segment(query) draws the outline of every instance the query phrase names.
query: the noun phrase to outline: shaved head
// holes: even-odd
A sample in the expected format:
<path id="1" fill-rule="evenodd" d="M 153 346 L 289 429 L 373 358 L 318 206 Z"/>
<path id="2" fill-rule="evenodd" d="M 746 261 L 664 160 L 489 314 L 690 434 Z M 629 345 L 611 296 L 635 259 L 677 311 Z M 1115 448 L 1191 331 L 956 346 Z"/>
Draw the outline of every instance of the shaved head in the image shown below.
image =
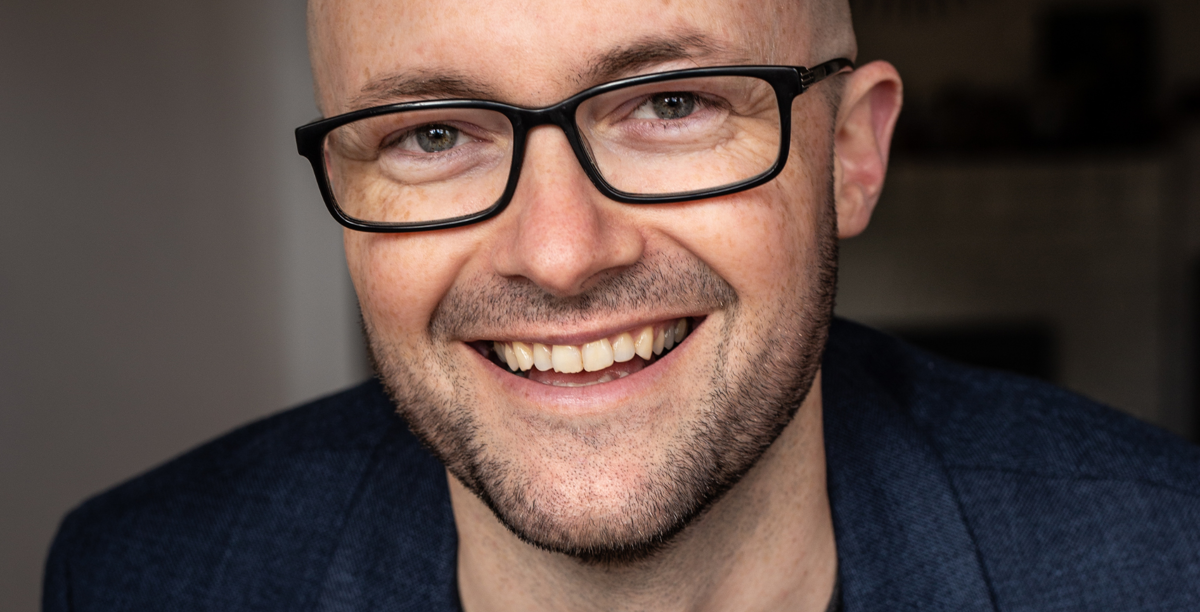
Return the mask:
<path id="1" fill-rule="evenodd" d="M 853 60 L 857 60 L 857 45 L 853 27 L 849 3 L 845 0 L 811 0 L 805 2 L 808 12 L 810 37 L 813 41 L 813 57 L 845 57 Z"/>
<path id="2" fill-rule="evenodd" d="M 766 0 L 761 3 L 741 3 L 758 33 L 752 40 L 751 49 L 744 63 L 794 64 L 810 66 L 835 57 L 857 58 L 857 44 L 853 29 L 850 8 L 847 0 Z M 340 58 L 354 47 L 347 38 L 358 38 L 362 24 L 369 23 L 375 2 L 358 0 L 308 0 L 308 38 L 317 105 L 326 116 L 349 110 L 345 98 L 352 86 Z M 400 12 L 412 14 L 412 22 L 434 10 L 426 2 L 401 2 Z M 440 4 L 436 9 L 448 20 L 454 13 L 471 13 L 469 3 L 458 3 L 451 8 Z"/>

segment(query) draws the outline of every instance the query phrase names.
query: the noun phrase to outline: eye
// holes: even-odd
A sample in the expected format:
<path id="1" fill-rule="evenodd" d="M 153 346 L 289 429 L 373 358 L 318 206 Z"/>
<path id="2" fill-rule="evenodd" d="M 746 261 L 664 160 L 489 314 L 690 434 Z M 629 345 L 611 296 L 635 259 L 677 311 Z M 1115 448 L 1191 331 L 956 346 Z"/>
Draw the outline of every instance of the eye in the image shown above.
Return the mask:
<path id="1" fill-rule="evenodd" d="M 632 118 L 643 119 L 661 119 L 668 120 L 681 119 L 689 116 L 696 110 L 699 100 L 697 95 L 690 92 L 665 92 L 649 96 L 632 114 Z"/>
<path id="2" fill-rule="evenodd" d="M 414 133 L 418 146 L 424 151 L 430 153 L 445 151 L 453 147 L 458 143 L 460 136 L 459 130 L 445 125 L 431 125 L 418 128 Z"/>
<path id="3" fill-rule="evenodd" d="M 472 140 L 459 129 L 450 125 L 442 124 L 424 124 L 408 130 L 383 143 L 385 147 L 393 147 L 414 153 L 439 153 L 447 151 Z"/>

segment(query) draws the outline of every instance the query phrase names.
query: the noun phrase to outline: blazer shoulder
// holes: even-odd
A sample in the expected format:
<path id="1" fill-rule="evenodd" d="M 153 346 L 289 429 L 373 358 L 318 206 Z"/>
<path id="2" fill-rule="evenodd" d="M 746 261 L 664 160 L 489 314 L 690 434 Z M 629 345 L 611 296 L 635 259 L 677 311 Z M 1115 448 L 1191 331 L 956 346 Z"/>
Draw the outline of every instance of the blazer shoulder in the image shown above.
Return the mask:
<path id="1" fill-rule="evenodd" d="M 66 609 L 65 598 L 90 601 L 96 609 L 131 609 L 175 600 L 182 609 L 205 609 L 211 593 L 232 591 L 224 585 L 244 584 L 242 591 L 318 582 L 320 577 L 306 575 L 323 568 L 359 486 L 371 466 L 375 450 L 386 438 L 403 447 L 412 447 L 414 458 L 424 455 L 377 382 L 373 381 L 243 426 L 86 501 L 65 517 L 48 558 L 44 593 L 46 610 Z"/>
<path id="2" fill-rule="evenodd" d="M 103 514 L 106 510 L 175 492 L 194 491 L 207 487 L 231 493 L 246 478 L 253 478 L 256 472 L 271 469 L 305 457 L 323 457 L 336 463 L 335 456 L 349 458 L 369 451 L 398 419 L 377 381 L 370 381 L 357 386 L 263 418 L 237 428 L 92 498 L 80 506 L 79 514 Z"/>
<path id="3" fill-rule="evenodd" d="M 957 507 L 973 541 L 996 608 L 1010 610 L 1048 609 L 1063 610 L 1179 610 L 1200 608 L 1200 449 L 1184 440 L 1089 399 L 1033 379 L 955 364 L 863 327 L 842 324 L 840 347 L 832 349 L 834 363 L 844 364 L 905 420 L 911 422 L 941 463 Z"/>
<path id="4" fill-rule="evenodd" d="M 1048 383 L 1008 373 L 965 366 L 917 349 L 889 336 L 849 322 L 839 321 L 832 330 L 828 361 L 856 368 L 855 375 L 870 379 L 896 401 L 895 405 L 909 414 L 950 469 L 1001 470 L 1049 477 L 1130 480 L 1171 489 L 1200 498 L 1200 448 L 1174 435 L 1111 408 Z"/>

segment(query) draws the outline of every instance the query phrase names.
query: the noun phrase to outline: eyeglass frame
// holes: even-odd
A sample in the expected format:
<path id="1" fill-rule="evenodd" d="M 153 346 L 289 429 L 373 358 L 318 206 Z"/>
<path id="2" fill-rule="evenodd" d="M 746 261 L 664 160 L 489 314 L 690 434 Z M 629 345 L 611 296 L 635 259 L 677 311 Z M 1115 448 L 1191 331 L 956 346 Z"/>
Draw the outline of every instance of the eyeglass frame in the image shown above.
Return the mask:
<path id="1" fill-rule="evenodd" d="M 310 161 L 328 211 L 341 225 L 357 231 L 384 233 L 398 233 L 447 229 L 481 222 L 500 214 L 510 203 L 518 184 L 528 130 L 543 125 L 555 125 L 563 131 L 579 163 L 596 189 L 609 199 L 626 204 L 664 204 L 712 198 L 748 190 L 770 181 L 780 173 L 786 164 L 790 146 L 791 106 L 794 99 L 822 80 L 855 67 L 851 59 L 837 58 L 812 67 L 757 65 L 707 67 L 684 69 L 631 77 L 593 86 L 551 106 L 532 109 L 486 100 L 453 99 L 449 100 L 425 100 L 387 104 L 358 110 L 315 121 L 297 128 L 295 132 L 298 153 Z M 607 92 L 628 87 L 665 81 L 711 76 L 744 76 L 760 78 L 774 89 L 779 109 L 781 136 L 779 154 L 771 168 L 746 180 L 714 188 L 678 193 L 654 195 L 637 195 L 615 189 L 604 179 L 583 142 L 575 117 L 578 106 L 588 99 Z M 324 156 L 324 141 L 328 134 L 339 127 L 366 118 L 406 111 L 464 108 L 491 110 L 505 115 L 513 128 L 512 159 L 507 184 L 496 202 L 483 211 L 436 221 L 400 223 L 371 222 L 350 218 L 337 204 L 327 173 Z"/>

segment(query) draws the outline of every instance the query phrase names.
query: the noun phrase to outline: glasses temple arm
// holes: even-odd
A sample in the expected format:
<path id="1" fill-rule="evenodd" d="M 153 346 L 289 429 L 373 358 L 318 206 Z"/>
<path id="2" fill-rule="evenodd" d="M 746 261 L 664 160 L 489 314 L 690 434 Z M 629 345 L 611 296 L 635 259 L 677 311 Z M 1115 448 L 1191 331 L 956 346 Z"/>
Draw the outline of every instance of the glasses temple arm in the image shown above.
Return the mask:
<path id="1" fill-rule="evenodd" d="M 842 72 L 848 69 L 852 70 L 856 67 L 851 60 L 844 58 L 837 58 L 818 65 L 810 69 L 805 69 L 800 71 L 801 83 L 805 90 L 820 81 L 828 77 Z"/>

